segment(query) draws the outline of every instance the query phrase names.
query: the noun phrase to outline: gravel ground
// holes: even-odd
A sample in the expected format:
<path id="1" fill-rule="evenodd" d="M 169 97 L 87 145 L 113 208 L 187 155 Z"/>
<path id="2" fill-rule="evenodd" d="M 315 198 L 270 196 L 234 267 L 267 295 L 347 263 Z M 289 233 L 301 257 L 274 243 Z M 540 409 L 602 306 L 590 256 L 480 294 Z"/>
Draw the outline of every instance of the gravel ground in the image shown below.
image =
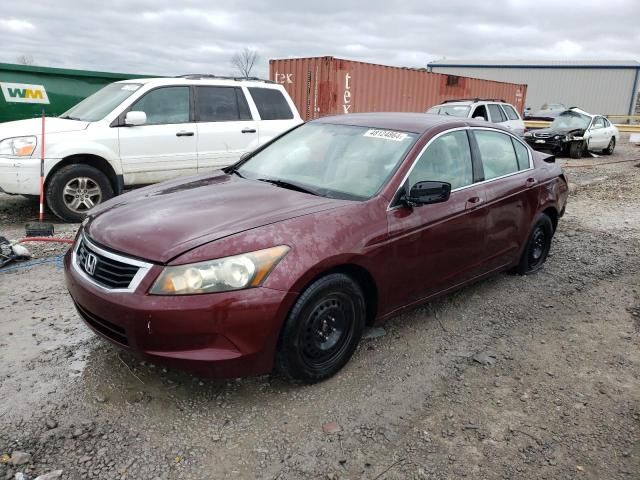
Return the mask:
<path id="1" fill-rule="evenodd" d="M 65 246 L 38 245 L 32 248 L 38 264 L 5 269 L 0 278 L 0 478 L 13 479 L 20 471 L 29 478 L 62 469 L 62 478 L 139 479 L 372 479 L 511 478 L 542 479 L 640 479 L 640 167 L 640 148 L 621 142 L 613 156 L 562 161 L 576 189 L 556 235 L 548 263 L 540 274 L 523 277 L 501 274 L 392 319 L 364 340 L 350 364 L 334 378 L 314 386 L 294 386 L 274 376 L 216 382 L 141 362 L 97 338 L 81 324 L 63 287 L 59 257 Z M 0 195 L 0 234 L 15 239 L 23 234 L 23 224 L 36 214 L 38 205 L 24 198 Z M 56 225 L 56 231 L 71 238 L 76 225 Z"/>

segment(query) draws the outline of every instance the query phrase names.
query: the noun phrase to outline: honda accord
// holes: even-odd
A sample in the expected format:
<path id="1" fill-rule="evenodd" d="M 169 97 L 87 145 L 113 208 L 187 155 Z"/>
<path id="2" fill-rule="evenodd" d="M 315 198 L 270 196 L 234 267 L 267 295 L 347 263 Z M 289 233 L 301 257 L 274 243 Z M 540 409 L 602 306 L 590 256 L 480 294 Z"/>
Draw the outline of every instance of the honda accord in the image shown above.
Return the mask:
<path id="1" fill-rule="evenodd" d="M 475 120 L 412 113 L 374 113 L 324 117 L 293 129 L 223 170 L 143 188 L 107 201 L 90 212 L 65 258 L 66 284 L 80 316 L 93 331 L 121 347 L 154 361 L 212 377 L 233 377 L 277 372 L 295 381 L 314 383 L 335 374 L 347 363 L 357 347 L 366 326 L 379 323 L 404 310 L 500 271 L 511 270 L 526 275 L 542 268 L 567 199 L 567 180 L 552 156 L 532 151 L 520 138 L 499 127 Z"/>

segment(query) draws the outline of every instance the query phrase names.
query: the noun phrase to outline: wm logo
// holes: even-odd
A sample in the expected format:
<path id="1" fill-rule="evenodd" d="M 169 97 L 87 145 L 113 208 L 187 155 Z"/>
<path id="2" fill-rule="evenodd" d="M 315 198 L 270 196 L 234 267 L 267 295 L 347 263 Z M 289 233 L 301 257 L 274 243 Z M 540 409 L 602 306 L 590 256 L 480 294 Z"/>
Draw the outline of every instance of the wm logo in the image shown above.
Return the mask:
<path id="1" fill-rule="evenodd" d="M 27 103 L 48 104 L 50 103 L 44 86 L 40 85 L 9 83 L 0 83 L 0 88 L 1 88 L 6 102 L 19 103 Z"/>

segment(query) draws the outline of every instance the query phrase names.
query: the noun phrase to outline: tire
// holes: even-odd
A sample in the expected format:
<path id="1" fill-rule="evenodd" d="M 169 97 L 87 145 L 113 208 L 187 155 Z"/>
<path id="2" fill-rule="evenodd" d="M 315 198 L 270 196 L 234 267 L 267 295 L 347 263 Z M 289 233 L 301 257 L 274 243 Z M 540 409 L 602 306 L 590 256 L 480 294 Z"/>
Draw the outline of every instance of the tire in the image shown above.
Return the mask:
<path id="1" fill-rule="evenodd" d="M 613 154 L 616 144 L 616 142 L 615 137 L 611 137 L 610 141 L 607 147 L 607 148 L 604 149 L 602 153 L 606 155 L 610 155 Z"/>
<path id="2" fill-rule="evenodd" d="M 524 248 L 518 265 L 515 271 L 520 275 L 524 275 L 534 273 L 540 270 L 545 262 L 549 252 L 554 231 L 551 219 L 545 214 L 539 214 L 534 223 Z"/>
<path id="3" fill-rule="evenodd" d="M 55 215 L 65 221 L 72 222 L 81 222 L 91 208 L 113 197 L 114 193 L 108 178 L 99 170 L 91 166 L 82 164 L 75 164 L 66 166 L 55 172 L 48 182 L 45 193 L 47 205 Z"/>
<path id="4" fill-rule="evenodd" d="M 288 316 L 282 331 L 275 363 L 276 371 L 292 381 L 310 384 L 318 382 L 330 377 L 340 370 L 352 356 L 361 338 L 365 326 L 366 308 L 364 296 L 361 287 L 350 277 L 339 272 L 322 277 L 309 286 L 296 302 Z"/>
<path id="5" fill-rule="evenodd" d="M 584 155 L 584 153 L 587 149 L 585 143 L 582 141 L 578 142 L 574 141 L 575 142 L 572 142 L 569 149 L 569 153 L 570 157 L 575 159 L 580 158 Z"/>

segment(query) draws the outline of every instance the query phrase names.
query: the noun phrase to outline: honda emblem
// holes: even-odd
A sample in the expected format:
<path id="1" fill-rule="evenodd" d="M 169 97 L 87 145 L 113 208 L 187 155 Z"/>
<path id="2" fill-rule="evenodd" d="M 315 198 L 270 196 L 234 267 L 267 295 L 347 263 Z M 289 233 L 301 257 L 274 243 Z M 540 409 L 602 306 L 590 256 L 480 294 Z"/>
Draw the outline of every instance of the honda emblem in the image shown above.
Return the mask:
<path id="1" fill-rule="evenodd" d="M 95 272 L 98 261 L 98 259 L 96 255 L 92 253 L 88 253 L 86 257 L 85 258 L 84 264 L 85 270 L 89 275 L 93 276 Z"/>

